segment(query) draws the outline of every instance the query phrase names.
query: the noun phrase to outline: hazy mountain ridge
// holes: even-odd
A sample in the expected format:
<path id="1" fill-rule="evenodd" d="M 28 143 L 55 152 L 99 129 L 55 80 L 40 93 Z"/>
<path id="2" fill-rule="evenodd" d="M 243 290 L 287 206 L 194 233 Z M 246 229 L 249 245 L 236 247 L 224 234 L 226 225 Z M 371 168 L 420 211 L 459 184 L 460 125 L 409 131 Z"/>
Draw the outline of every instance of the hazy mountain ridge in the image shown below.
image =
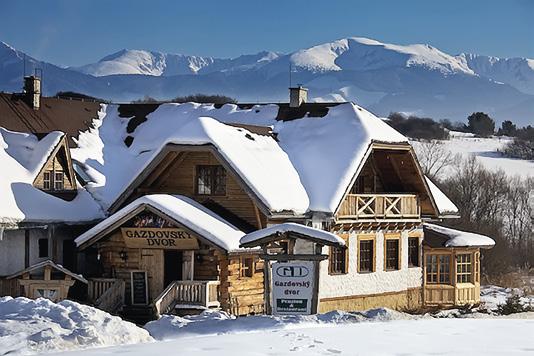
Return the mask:
<path id="1" fill-rule="evenodd" d="M 310 98 L 318 101 L 333 100 L 353 100 L 382 115 L 397 111 L 463 121 L 472 111 L 486 111 L 500 120 L 509 119 L 520 124 L 531 123 L 534 115 L 534 60 L 523 58 L 500 58 L 470 54 L 450 55 L 430 45 L 418 44 L 405 46 L 381 43 L 371 39 L 352 37 L 318 45 L 287 54 L 265 51 L 229 59 L 164 53 L 141 50 L 123 50 L 107 56 L 97 62 L 78 67 L 63 68 L 26 56 L 27 74 L 36 66 L 44 69 L 43 93 L 51 95 L 60 90 L 72 90 L 117 101 L 127 101 L 148 95 L 162 99 L 199 92 L 224 94 L 249 102 L 286 101 L 290 66 L 293 85 L 299 83 L 308 86 Z M 3 42 L 0 45 L 0 90 L 20 91 L 24 54 Z"/>

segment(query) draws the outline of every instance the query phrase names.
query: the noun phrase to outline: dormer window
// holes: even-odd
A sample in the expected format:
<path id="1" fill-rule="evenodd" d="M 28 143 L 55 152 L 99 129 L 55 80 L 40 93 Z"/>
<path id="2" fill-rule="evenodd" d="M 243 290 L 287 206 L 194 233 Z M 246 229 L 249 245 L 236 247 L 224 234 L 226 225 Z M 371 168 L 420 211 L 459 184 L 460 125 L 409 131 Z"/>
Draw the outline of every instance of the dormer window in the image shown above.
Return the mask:
<path id="1" fill-rule="evenodd" d="M 196 186 L 198 195 L 226 195 L 226 171 L 222 166 L 218 165 L 201 165 L 197 167 L 197 171 Z"/>
<path id="2" fill-rule="evenodd" d="M 43 190 L 50 190 L 51 188 L 51 172 L 49 171 L 43 173 Z"/>
<path id="3" fill-rule="evenodd" d="M 61 171 L 48 170 L 50 171 L 47 171 L 43 172 L 43 190 L 52 191 L 60 191 L 64 190 L 64 173 Z"/>
<path id="4" fill-rule="evenodd" d="M 63 172 L 55 172 L 54 175 L 54 190 L 63 190 L 64 188 L 64 176 Z"/>

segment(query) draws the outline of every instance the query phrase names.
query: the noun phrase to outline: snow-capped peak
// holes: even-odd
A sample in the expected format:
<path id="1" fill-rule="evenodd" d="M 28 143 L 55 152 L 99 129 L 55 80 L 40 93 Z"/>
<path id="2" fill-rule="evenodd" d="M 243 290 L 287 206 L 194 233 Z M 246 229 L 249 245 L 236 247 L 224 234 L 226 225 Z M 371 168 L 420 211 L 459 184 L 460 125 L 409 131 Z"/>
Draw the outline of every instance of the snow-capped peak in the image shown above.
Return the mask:
<path id="1" fill-rule="evenodd" d="M 410 67 L 419 66 L 433 70 L 437 70 L 445 74 L 462 73 L 473 75 L 474 73 L 466 64 L 457 58 L 449 55 L 427 44 L 399 45 L 382 43 L 372 39 L 357 37 L 351 37 L 297 51 L 290 58 L 294 66 L 317 72 L 347 70 L 356 70 L 360 71 L 402 66 Z"/>
<path id="2" fill-rule="evenodd" d="M 188 56 L 179 54 L 166 54 L 154 51 L 136 50 L 130 50 L 124 49 L 101 59 L 99 62 L 72 69 L 96 76 L 101 76 L 121 74 L 134 74 L 160 76 L 187 74 L 194 74 L 204 67 L 213 63 L 213 59 L 209 57 Z"/>

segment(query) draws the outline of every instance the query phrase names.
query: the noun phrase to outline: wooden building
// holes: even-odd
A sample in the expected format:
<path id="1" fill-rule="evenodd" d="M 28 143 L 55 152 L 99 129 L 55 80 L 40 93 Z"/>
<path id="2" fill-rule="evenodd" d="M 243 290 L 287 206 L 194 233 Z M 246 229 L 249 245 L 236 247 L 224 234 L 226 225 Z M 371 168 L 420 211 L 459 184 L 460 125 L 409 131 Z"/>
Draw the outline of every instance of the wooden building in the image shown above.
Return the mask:
<path id="1" fill-rule="evenodd" d="M 126 313 L 134 320 L 171 312 L 188 313 L 206 308 L 220 308 L 236 315 L 293 310 L 297 313 L 322 312 L 337 309 L 358 310 L 384 306 L 398 309 L 473 304 L 479 303 L 479 249 L 493 246 L 492 239 L 428 224 L 457 216 L 457 208 L 422 172 L 408 139 L 366 110 L 352 103 L 306 103 L 304 88 L 292 88 L 292 103 L 262 105 L 154 104 L 102 105 L 92 128 L 79 133 L 74 147 L 57 150 L 58 158 L 41 163 L 45 173 L 67 161 L 62 171 L 81 180 L 85 188 L 77 187 L 75 195 L 42 191 L 55 183 L 49 178 L 36 172 L 31 183 L 33 188 L 70 204 L 71 212 L 59 210 L 63 215 L 87 213 L 76 220 L 85 224 L 94 217 L 100 221 L 90 229 L 81 231 L 76 243 L 88 283 L 88 301 L 108 311 Z M 282 300 L 275 293 L 306 294 L 310 302 L 297 298 Z M 280 290 L 274 287 L 293 284 L 314 290 Z M 87 208 L 97 203 L 102 210 Z M 306 276 L 307 280 L 291 281 Z"/>
<path id="2" fill-rule="evenodd" d="M 104 216 L 102 209 L 84 189 L 78 185 L 73 169 L 66 135 L 58 131 L 45 134 L 34 134 L 15 132 L 0 128 L 0 163 L 2 170 L 0 177 L 0 287 L 1 294 L 20 295 L 35 297 L 37 289 L 57 300 L 65 298 L 70 286 L 76 282 L 84 284 L 88 282 L 71 272 L 77 270 L 77 256 L 74 238 Z M 54 276 L 58 273 L 62 275 L 61 282 Z M 36 274 L 42 276 L 34 278 Z M 51 288 L 42 288 L 47 285 Z"/>

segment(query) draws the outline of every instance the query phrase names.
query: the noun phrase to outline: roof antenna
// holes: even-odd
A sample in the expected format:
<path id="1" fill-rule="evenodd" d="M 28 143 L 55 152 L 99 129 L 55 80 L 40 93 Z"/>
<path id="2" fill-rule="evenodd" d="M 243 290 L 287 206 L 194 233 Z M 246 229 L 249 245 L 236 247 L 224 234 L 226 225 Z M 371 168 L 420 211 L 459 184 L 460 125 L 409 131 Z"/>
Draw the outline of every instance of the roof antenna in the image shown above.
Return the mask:
<path id="1" fill-rule="evenodd" d="M 23 57 L 23 86 L 24 84 L 24 78 L 26 75 L 26 55 L 24 52 Z"/>
<path id="2" fill-rule="evenodd" d="M 290 61 L 289 64 L 289 86 L 291 89 L 292 85 L 292 74 L 291 76 L 292 70 L 292 65 Z"/>

